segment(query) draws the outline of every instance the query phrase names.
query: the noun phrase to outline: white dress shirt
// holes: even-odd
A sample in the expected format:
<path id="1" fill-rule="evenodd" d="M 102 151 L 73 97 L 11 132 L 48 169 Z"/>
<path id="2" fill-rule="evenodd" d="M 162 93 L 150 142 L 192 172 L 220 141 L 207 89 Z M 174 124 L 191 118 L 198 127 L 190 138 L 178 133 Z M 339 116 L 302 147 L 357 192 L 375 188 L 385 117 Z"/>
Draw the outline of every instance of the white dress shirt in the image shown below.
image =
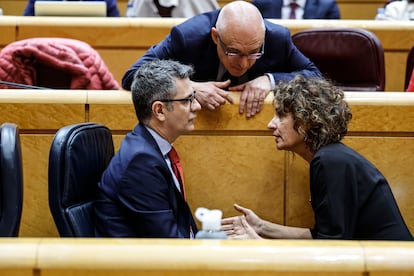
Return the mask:
<path id="1" fill-rule="evenodd" d="M 296 14 L 296 19 L 301 19 L 303 18 L 305 3 L 306 5 L 306 0 L 297 0 L 295 1 L 297 5 L 295 12 Z M 281 18 L 284 19 L 289 19 L 291 9 L 290 4 L 293 1 L 291 0 L 284 0 L 283 3 Z"/>
<path id="2" fill-rule="evenodd" d="M 385 8 L 385 15 L 387 20 L 414 20 L 414 3 L 410 3 L 409 4 L 407 0 L 404 0 L 400 1 L 395 1 L 388 4 Z"/>

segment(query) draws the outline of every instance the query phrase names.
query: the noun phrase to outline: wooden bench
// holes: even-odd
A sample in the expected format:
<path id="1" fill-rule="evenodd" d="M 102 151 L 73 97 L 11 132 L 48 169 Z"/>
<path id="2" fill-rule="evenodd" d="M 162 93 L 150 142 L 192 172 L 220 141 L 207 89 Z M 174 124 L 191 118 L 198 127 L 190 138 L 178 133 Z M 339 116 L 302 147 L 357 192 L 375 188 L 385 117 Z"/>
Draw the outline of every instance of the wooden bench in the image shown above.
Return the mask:
<path id="1" fill-rule="evenodd" d="M 113 239 L 33 238 L 29 239 L 14 238 L 0 240 L 0 275 L 36 276 L 40 275 L 57 276 L 67 275 L 86 276 L 94 275 L 99 276 L 113 275 L 118 276 L 146 275 L 157 276 L 167 275 L 172 276 L 202 275 L 217 276 L 242 276 L 253 275 L 266 276 L 275 275 L 298 276 L 334 275 L 345 276 L 391 276 L 412 275 L 414 271 L 414 244 L 410 242 L 320 241 L 268 240 L 259 240 L 242 241 L 155 239 Z"/>
<path id="2" fill-rule="evenodd" d="M 385 0 L 337 0 L 338 4 L 341 14 L 341 19 L 373 19 L 377 12 L 377 8 L 383 7 L 386 2 Z M 27 2 L 27 0 L 0 0 L 0 8 L 3 8 L 4 15 L 22 15 Z M 117 0 L 118 9 L 123 17 L 126 10 L 128 0 Z M 218 0 L 218 2 L 221 7 L 232 1 L 230 0 Z"/>
<path id="3" fill-rule="evenodd" d="M 283 224 L 307 227 L 313 226 L 313 217 L 309 199 L 309 180 L 308 165 L 299 157 L 283 151 L 276 151 L 274 139 L 267 127 L 267 122 L 274 116 L 271 96 L 267 99 L 262 112 L 253 118 L 247 119 L 238 113 L 238 92 L 232 94 L 237 104 L 223 105 L 218 112 L 203 111 L 198 113 L 194 132 L 180 137 L 175 143 L 183 163 L 190 206 L 194 210 L 198 207 L 215 208 L 222 209 L 225 217 L 235 215 L 232 204 L 236 202 L 256 210 L 263 218 Z M 19 125 L 21 134 L 24 178 L 24 199 L 22 221 L 20 231 L 20 237 L 56 237 L 58 234 L 49 210 L 47 190 L 48 160 L 51 142 L 57 130 L 66 125 L 88 121 L 98 122 L 107 125 L 112 131 L 117 149 L 125 134 L 135 126 L 136 119 L 129 92 L 121 91 L 59 91 L 3 90 L 0 94 L 0 117 L 3 122 L 12 122 Z M 389 181 L 401 210 L 410 229 L 414 234 L 414 206 L 411 201 L 414 196 L 414 176 L 411 165 L 414 161 L 414 93 L 370 93 L 348 92 L 346 96 L 353 110 L 353 119 L 344 142 L 363 154 L 379 168 Z"/>
<path id="4" fill-rule="evenodd" d="M 34 37 L 62 37 L 79 39 L 88 43 L 98 51 L 119 83 L 123 75 L 136 59 L 143 55 L 148 48 L 162 40 L 169 32 L 172 26 L 181 23 L 184 19 L 173 18 L 167 19 L 147 18 L 52 18 L 2 16 L 0 20 L 0 31 L 2 35 L 0 39 L 0 48 L 13 41 Z M 407 56 L 414 42 L 414 22 L 380 22 L 368 20 L 271 20 L 289 28 L 292 34 L 302 30 L 313 28 L 334 28 L 341 27 L 364 28 L 376 34 L 382 43 L 385 53 L 386 77 L 386 91 L 403 91 Z"/>
<path id="5" fill-rule="evenodd" d="M 341 19 L 346 19 L 346 20 L 350 19 L 357 20 L 369 20 L 374 19 L 378 8 L 383 7 L 386 2 L 385 0 L 337 0 L 338 5 L 341 15 Z M 218 0 L 219 5 L 222 6 L 233 1 L 231 0 Z"/>

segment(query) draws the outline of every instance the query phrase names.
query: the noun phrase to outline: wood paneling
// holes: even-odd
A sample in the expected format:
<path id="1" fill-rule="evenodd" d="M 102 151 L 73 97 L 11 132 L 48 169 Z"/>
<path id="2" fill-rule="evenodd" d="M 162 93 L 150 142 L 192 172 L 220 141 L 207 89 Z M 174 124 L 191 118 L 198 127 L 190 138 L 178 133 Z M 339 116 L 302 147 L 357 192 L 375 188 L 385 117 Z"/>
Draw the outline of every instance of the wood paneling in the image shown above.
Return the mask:
<path id="1" fill-rule="evenodd" d="M 0 30 L 4 29 L 5 35 L 0 38 L 0 47 L 9 43 L 11 39 L 18 40 L 34 37 L 62 37 L 78 39 L 87 42 L 100 53 L 109 69 L 120 83 L 124 73 L 148 48 L 162 40 L 169 32 L 171 27 L 180 23 L 185 19 L 177 18 L 91 18 L 25 17 L 3 16 L 0 20 Z M 405 67 L 408 52 L 413 45 L 414 37 L 414 22 L 400 22 L 364 20 L 271 20 L 276 23 L 288 27 L 292 34 L 302 30 L 314 28 L 333 28 L 346 27 L 367 29 L 377 35 L 383 46 L 385 53 L 386 77 L 386 91 L 404 91 Z M 16 31 L 13 36 L 12 30 Z"/>
<path id="2" fill-rule="evenodd" d="M 340 10 L 342 19 L 372 19 L 374 18 L 379 7 L 383 7 L 386 2 L 385 0 L 338 0 L 337 2 Z M 0 0 L 0 6 L 3 10 L 4 15 L 22 15 L 27 2 L 27 0 Z M 120 12 L 121 16 L 125 15 L 128 0 L 117 0 L 117 5 Z M 232 1 L 230 0 L 218 0 L 218 2 L 221 7 Z"/>
<path id="3" fill-rule="evenodd" d="M 236 214 L 232 206 L 235 202 L 250 208 L 266 219 L 289 225 L 308 227 L 313 226 L 313 216 L 309 200 L 309 181 L 308 164 L 299 157 L 290 153 L 276 150 L 273 137 L 267 127 L 267 123 L 273 116 L 272 95 L 268 96 L 262 111 L 254 117 L 249 119 L 238 113 L 239 93 L 230 92 L 235 101 L 233 105 L 229 104 L 222 106 L 217 112 L 205 111 L 198 112 L 194 131 L 178 138 L 175 144 L 179 152 L 183 163 L 190 204 L 193 210 L 198 207 L 216 208 L 223 210 L 225 216 L 231 216 Z M 107 125 L 113 131 L 115 148 L 118 149 L 123 137 L 136 125 L 136 117 L 132 104 L 130 91 L 53 91 L 3 90 L 0 94 L 0 120 L 17 123 L 21 130 L 24 182 L 24 202 L 20 236 L 25 237 L 54 237 L 58 234 L 49 210 L 47 190 L 48 160 L 50 145 L 57 129 L 69 124 L 92 121 Z M 361 153 L 381 170 L 390 183 L 402 213 L 411 231 L 414 232 L 414 208 L 411 203 L 414 193 L 414 176 L 408 164 L 414 163 L 414 108 L 414 93 L 369 93 L 347 92 L 346 97 L 353 111 L 353 119 L 344 142 Z"/>

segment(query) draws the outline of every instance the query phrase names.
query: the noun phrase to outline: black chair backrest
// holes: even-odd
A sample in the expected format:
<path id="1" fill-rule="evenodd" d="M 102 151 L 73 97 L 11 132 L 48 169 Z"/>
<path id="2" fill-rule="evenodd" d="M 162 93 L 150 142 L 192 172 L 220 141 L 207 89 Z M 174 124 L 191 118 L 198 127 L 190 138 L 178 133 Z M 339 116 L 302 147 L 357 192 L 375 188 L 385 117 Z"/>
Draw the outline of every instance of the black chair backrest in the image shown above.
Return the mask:
<path id="1" fill-rule="evenodd" d="M 98 183 L 103 172 L 106 168 L 114 154 L 114 148 L 111 131 L 105 126 L 95 123 L 81 123 L 61 128 L 56 134 L 51 145 L 49 160 L 49 206 L 60 236 L 65 237 L 94 237 L 93 203 L 97 193 Z"/>
<path id="2" fill-rule="evenodd" d="M 380 41 L 372 32 L 366 30 L 353 28 L 321 28 L 307 30 L 296 33 L 291 37 L 297 48 L 315 64 L 320 70 L 324 76 L 330 79 L 340 87 L 346 91 L 385 91 L 385 74 L 384 51 Z"/>
<path id="3" fill-rule="evenodd" d="M 407 55 L 406 73 L 404 86 L 404 90 L 407 90 L 410 80 L 412 72 L 413 72 L 414 64 L 414 45 L 409 52 L 408 57 Z"/>
<path id="4" fill-rule="evenodd" d="M 18 126 L 11 123 L 3 123 L 0 127 L 0 208 L 0 237 L 17 237 L 19 232 L 23 202 L 23 177 L 22 160 L 20 138 Z"/>

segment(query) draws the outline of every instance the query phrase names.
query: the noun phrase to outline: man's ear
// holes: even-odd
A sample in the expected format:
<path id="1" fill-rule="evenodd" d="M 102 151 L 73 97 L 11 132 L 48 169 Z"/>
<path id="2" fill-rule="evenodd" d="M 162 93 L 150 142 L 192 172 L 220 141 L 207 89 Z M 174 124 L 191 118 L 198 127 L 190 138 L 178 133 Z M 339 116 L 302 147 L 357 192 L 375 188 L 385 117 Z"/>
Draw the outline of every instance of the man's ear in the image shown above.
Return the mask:
<path id="1" fill-rule="evenodd" d="M 212 27 L 211 30 L 211 37 L 214 43 L 216 44 L 218 43 L 217 32 L 216 28 L 214 27 Z"/>
<path id="2" fill-rule="evenodd" d="M 166 108 L 165 104 L 160 101 L 155 101 L 152 105 L 152 111 L 154 119 L 156 119 L 160 121 L 164 121 L 165 120 L 165 116 Z"/>

